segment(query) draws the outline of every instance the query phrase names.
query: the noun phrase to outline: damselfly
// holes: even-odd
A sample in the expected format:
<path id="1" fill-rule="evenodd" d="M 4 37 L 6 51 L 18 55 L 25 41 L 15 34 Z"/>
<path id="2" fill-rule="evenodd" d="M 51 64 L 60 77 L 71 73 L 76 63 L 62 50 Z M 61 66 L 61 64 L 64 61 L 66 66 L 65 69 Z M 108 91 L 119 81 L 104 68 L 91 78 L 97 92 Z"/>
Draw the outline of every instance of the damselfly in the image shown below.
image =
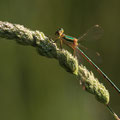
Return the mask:
<path id="1" fill-rule="evenodd" d="M 60 45 L 61 49 L 62 47 L 63 42 L 65 44 L 71 48 L 73 49 L 74 53 L 73 53 L 75 57 L 77 52 L 78 53 L 82 55 L 97 71 L 107 80 L 118 93 L 120 93 L 120 90 L 119 89 L 111 80 L 96 64 L 82 51 L 83 50 L 79 48 L 80 44 L 81 46 L 80 41 L 87 38 L 88 36 L 89 38 L 89 35 L 93 37 L 97 37 L 95 38 L 98 39 L 96 38 L 100 36 L 99 32 L 100 33 L 102 29 L 99 25 L 96 25 L 94 26 L 84 34 L 79 38 L 78 39 L 67 35 L 63 33 L 65 32 L 64 31 L 63 28 L 59 28 L 56 32 L 55 34 L 57 39 L 61 40 L 60 41 Z M 96 34 L 96 36 L 92 35 L 95 34 Z"/>

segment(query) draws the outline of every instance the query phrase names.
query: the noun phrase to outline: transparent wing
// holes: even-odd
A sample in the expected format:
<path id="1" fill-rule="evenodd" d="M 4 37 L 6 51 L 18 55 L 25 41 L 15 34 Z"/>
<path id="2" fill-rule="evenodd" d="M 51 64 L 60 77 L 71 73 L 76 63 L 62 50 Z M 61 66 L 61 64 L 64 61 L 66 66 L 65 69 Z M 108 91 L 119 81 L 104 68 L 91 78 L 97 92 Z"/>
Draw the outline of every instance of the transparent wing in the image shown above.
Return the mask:
<path id="1" fill-rule="evenodd" d="M 89 57 L 95 62 L 99 64 L 103 63 L 102 62 L 102 58 L 99 52 L 95 52 L 95 51 L 89 48 L 89 49 L 84 46 L 80 44 L 77 46 Z M 80 57 L 81 56 L 77 57 L 80 58 Z M 78 51 L 79 51 L 79 50 L 78 49 Z M 77 54 L 78 56 L 78 53 Z"/>
<path id="2" fill-rule="evenodd" d="M 100 25 L 94 25 L 94 26 L 90 28 L 87 32 L 78 38 L 78 42 L 85 40 L 91 40 L 89 41 L 93 40 L 97 40 L 101 38 L 103 34 L 104 31 L 103 31 L 102 27 L 98 26 Z"/>

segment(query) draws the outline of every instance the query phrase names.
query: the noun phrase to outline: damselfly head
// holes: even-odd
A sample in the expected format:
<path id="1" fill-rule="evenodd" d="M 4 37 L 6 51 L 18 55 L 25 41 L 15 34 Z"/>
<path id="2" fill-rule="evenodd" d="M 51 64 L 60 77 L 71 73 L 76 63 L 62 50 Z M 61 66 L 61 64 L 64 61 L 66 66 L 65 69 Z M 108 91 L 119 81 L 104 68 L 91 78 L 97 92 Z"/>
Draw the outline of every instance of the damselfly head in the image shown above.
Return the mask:
<path id="1" fill-rule="evenodd" d="M 60 36 L 64 33 L 64 29 L 63 28 L 59 28 L 55 33 L 55 35 Z"/>

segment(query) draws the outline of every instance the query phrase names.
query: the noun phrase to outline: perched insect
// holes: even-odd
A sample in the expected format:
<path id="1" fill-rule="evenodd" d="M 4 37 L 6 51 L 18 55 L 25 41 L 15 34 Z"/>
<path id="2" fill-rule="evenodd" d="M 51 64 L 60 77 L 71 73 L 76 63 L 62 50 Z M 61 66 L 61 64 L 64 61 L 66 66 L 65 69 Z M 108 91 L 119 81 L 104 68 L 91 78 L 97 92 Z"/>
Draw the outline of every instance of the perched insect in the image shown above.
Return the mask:
<path id="1" fill-rule="evenodd" d="M 93 26 L 91 29 L 89 29 L 84 35 L 79 38 L 78 39 L 67 35 L 63 33 L 65 32 L 64 31 L 63 28 L 60 28 L 55 32 L 56 38 L 60 40 L 60 46 L 62 50 L 62 44 L 65 44 L 74 50 L 73 51 L 74 56 L 75 56 L 79 55 L 75 53 L 77 53 L 81 54 L 97 71 L 107 80 L 118 93 L 120 93 L 120 90 L 119 89 L 102 70 L 87 56 L 83 51 L 81 51 L 83 50 L 78 47 L 81 46 L 80 41 L 81 41 L 88 38 L 89 36 L 93 38 L 90 39 L 94 39 L 94 38 L 96 39 L 100 37 L 102 32 L 103 32 L 103 29 L 98 25 Z"/>

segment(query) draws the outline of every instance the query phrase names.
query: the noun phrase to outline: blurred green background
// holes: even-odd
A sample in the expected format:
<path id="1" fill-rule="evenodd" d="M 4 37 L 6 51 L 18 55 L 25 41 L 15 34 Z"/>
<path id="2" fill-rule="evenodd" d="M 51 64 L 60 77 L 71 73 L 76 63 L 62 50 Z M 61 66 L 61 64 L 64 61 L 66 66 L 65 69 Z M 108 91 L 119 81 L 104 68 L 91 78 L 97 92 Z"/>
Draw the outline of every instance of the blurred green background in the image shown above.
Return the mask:
<path id="1" fill-rule="evenodd" d="M 103 104 L 97 102 L 94 96 L 82 90 L 82 88 L 79 83 L 74 76 L 66 72 L 59 64 L 55 59 L 49 59 L 38 55 L 35 48 L 27 46 L 18 45 L 15 41 L 0 38 L 0 119 L 3 120 L 107 120 L 111 120 L 114 118 L 112 116 Z M 93 25 L 97 24 L 101 25 L 104 30 L 104 34 L 101 40 L 94 44 L 93 45 L 95 50 L 98 50 L 101 54 L 103 62 L 98 65 L 116 84 L 120 89 L 120 46 L 120 1 L 118 0 L 58 0 L 15 0 L 0 0 L 0 20 L 14 23 L 21 24 L 33 30 L 38 30 L 42 31 L 47 35 L 51 35 L 55 32 L 58 27 L 63 27 L 66 33 L 77 37 L 82 34 Z M 110 92 L 110 104 L 116 113 L 120 116 L 120 97 L 112 87 L 94 70 L 94 73 Z M 89 64 L 85 67 L 90 68 Z M 88 46 L 91 44 L 89 42 Z"/>

